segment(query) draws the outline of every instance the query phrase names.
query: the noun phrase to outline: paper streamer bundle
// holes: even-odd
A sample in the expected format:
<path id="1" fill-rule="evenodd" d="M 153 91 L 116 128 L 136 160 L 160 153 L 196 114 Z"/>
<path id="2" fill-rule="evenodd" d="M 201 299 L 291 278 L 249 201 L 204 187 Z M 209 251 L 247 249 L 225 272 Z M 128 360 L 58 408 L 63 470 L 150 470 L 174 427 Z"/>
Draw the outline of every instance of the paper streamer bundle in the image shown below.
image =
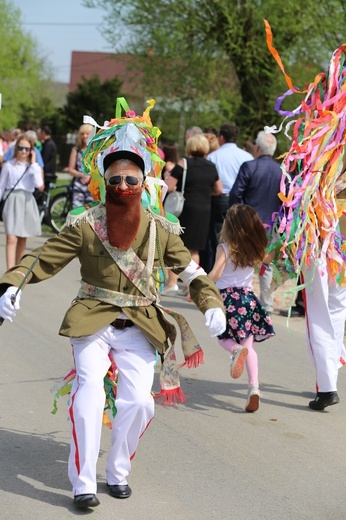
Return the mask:
<path id="1" fill-rule="evenodd" d="M 272 45 L 272 35 L 269 23 L 265 21 L 268 47 L 284 74 L 290 90 L 278 99 L 275 109 L 288 118 L 297 117 L 286 124 L 286 136 L 293 127 L 290 150 L 284 155 L 282 166 L 283 174 L 279 196 L 282 201 L 282 208 L 274 222 L 270 250 L 275 248 L 291 277 L 298 277 L 303 265 L 311 265 L 322 253 L 326 255 L 328 273 L 331 279 L 345 284 L 345 262 L 346 258 L 344 240 L 338 228 L 339 219 L 345 212 L 337 195 L 346 185 L 342 175 L 345 169 L 346 117 L 346 43 L 334 51 L 327 72 L 318 74 L 306 90 L 302 91 L 293 86 L 292 81 L 285 72 L 281 59 Z M 285 95 L 305 94 L 305 98 L 293 112 L 282 111 L 280 107 Z M 265 129 L 273 132 L 280 131 L 282 124 L 279 130 L 274 127 Z"/>

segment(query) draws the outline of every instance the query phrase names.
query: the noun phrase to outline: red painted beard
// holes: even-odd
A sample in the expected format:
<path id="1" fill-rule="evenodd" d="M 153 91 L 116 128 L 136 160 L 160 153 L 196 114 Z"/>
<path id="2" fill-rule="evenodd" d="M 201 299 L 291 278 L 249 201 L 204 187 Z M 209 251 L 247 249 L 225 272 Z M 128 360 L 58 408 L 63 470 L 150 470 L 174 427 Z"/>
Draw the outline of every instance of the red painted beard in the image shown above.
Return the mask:
<path id="1" fill-rule="evenodd" d="M 140 220 L 140 212 L 142 191 L 142 187 L 139 185 L 131 187 L 131 189 L 121 190 L 110 185 L 106 186 L 106 200 L 105 204 L 107 223 L 107 232 L 109 241 L 112 246 L 122 250 L 128 250 L 136 237 L 139 228 Z"/>

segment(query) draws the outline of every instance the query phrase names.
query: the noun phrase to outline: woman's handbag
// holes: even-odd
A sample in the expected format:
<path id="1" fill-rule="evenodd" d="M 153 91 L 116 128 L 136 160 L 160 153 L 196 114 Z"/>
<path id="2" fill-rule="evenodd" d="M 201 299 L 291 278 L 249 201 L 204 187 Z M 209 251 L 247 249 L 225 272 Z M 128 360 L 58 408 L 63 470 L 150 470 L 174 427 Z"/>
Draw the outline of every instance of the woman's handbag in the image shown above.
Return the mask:
<path id="1" fill-rule="evenodd" d="M 6 198 L 1 200 L 0 203 L 0 221 L 3 221 L 2 215 L 6 200 L 7 200 L 7 196 Z"/>
<path id="2" fill-rule="evenodd" d="M 18 184 L 23 177 L 24 175 L 30 167 L 31 165 L 30 163 L 29 165 L 25 170 L 21 176 L 13 187 L 9 192 L 6 197 L 1 200 L 0 203 L 0 221 L 3 221 L 3 212 L 5 204 L 9 196 Z"/>
<path id="3" fill-rule="evenodd" d="M 187 169 L 187 162 L 185 158 L 183 158 L 184 165 L 183 172 L 182 184 L 182 188 L 181 192 L 179 191 L 173 191 L 168 193 L 164 201 L 164 208 L 166 212 L 174 215 L 179 218 L 183 210 L 185 200 L 184 195 L 185 186 Z"/>

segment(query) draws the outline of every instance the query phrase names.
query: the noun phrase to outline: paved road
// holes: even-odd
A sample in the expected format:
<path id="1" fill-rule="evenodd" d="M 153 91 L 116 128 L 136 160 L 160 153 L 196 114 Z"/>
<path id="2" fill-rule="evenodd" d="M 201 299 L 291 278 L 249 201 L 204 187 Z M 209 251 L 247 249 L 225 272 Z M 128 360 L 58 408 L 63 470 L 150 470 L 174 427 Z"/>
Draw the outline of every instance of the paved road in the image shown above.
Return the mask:
<path id="1" fill-rule="evenodd" d="M 340 404 L 321 413 L 307 409 L 308 400 L 314 396 L 314 373 L 305 350 L 304 319 L 292 319 L 289 333 L 284 318 L 274 315 L 276 337 L 258 346 L 262 395 L 260 410 L 254 414 L 244 413 L 246 386 L 245 374 L 237 381 L 230 381 L 227 355 L 208 334 L 201 314 L 182 298 L 166 298 L 166 303 L 184 313 L 188 318 L 205 350 L 205 364 L 197 369 L 183 370 L 182 387 L 189 397 L 186 405 L 168 408 L 157 405 L 155 419 L 141 440 L 129 480 L 134 493 L 130 499 L 121 501 L 111 498 L 107 493 L 104 475 L 106 455 L 109 445 L 109 431 L 104 429 L 98 471 L 100 506 L 90 513 L 95 518 L 110 518 L 110 514 L 117 520 L 253 520 L 342 520 L 346 518 L 345 499 L 345 456 L 346 368 L 339 378 Z M 15 324 L 6 323 L 1 327 L 0 376 L 0 520 L 63 520 L 84 514 L 73 509 L 67 473 L 69 427 L 66 414 L 66 401 L 61 399 L 59 413 L 53 417 L 51 387 L 71 369 L 71 356 L 68 341 L 56 335 L 64 312 L 78 289 L 79 272 L 77 264 L 73 263 L 53 279 L 25 290 Z M 5 235 L 0 224 L 0 269 L 4 271 Z M 30 249 L 41 243 L 42 237 L 28 241 Z"/>

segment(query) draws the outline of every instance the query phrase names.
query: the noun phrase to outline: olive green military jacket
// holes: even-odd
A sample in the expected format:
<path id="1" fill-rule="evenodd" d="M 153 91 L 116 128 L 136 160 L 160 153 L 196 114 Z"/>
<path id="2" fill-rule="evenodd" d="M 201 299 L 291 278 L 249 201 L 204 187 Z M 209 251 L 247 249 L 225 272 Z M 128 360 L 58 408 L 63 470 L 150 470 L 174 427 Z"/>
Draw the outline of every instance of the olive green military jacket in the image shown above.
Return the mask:
<path id="1" fill-rule="evenodd" d="M 81 218 L 75 226 L 65 227 L 62 232 L 46 241 L 44 245 L 23 257 L 20 264 L 6 272 L 0 280 L 0 289 L 2 293 L 6 290 L 6 285 L 18 286 L 31 265 L 40 252 L 39 258 L 28 278 L 28 283 L 38 283 L 54 276 L 77 256 L 79 260 L 81 279 L 89 284 L 113 291 L 139 296 L 143 296 L 139 290 L 123 273 L 107 251 L 89 224 Z M 79 337 L 93 334 L 113 321 L 122 311 L 142 331 L 147 338 L 160 352 L 164 352 L 168 346 L 167 335 L 172 326 L 171 322 L 166 320 L 155 304 L 141 307 L 126 307 L 122 308 L 94 299 L 81 299 L 76 297 L 66 313 L 59 331 L 60 336 Z M 177 274 L 181 273 L 191 260 L 190 254 L 179 236 L 168 231 L 157 221 L 157 233 L 165 266 L 179 266 L 172 270 Z M 190 293 L 194 302 L 204 315 L 207 309 L 217 307 L 224 308 L 216 286 L 205 274 L 195 278 L 190 285 Z M 148 251 L 149 233 L 149 218 L 146 210 L 141 207 L 141 220 L 139 230 L 131 247 L 140 259 L 146 264 Z M 158 252 L 156 247 L 154 267 L 160 267 Z"/>

